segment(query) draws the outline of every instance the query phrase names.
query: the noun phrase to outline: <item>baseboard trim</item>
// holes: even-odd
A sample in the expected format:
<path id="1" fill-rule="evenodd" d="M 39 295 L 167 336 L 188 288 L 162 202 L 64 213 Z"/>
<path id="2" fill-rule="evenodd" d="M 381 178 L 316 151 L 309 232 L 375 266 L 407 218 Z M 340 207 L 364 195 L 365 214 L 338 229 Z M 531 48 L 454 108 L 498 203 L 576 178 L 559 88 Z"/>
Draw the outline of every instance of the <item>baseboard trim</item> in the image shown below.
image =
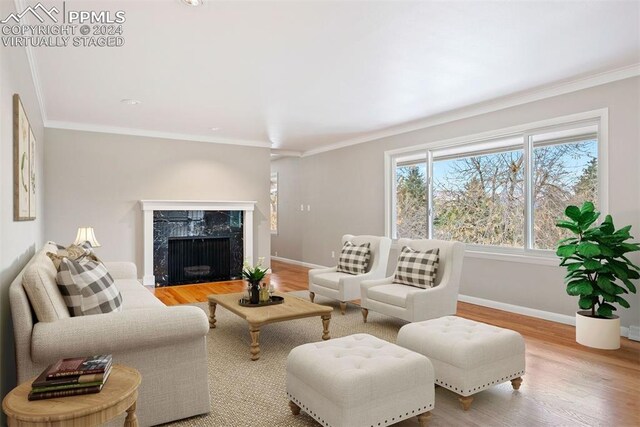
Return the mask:
<path id="1" fill-rule="evenodd" d="M 459 295 L 458 300 L 464 302 L 477 305 L 496 309 L 504 311 L 555 322 L 575 326 L 575 317 L 567 315 L 546 311 L 510 304 L 471 296 L 465 295 Z M 624 337 L 629 337 L 630 331 L 629 327 L 620 327 L 620 335 Z M 640 327 L 634 327 L 638 329 L 637 333 L 640 335 Z"/>
<path id="2" fill-rule="evenodd" d="M 271 256 L 271 259 L 274 260 L 281 262 L 304 267 L 309 268 L 328 268 L 328 267 L 320 265 L 305 262 L 286 258 L 275 256 Z"/>
<path id="3" fill-rule="evenodd" d="M 637 341 L 640 341 L 640 326 L 633 325 L 629 327 L 628 336 L 629 339 Z"/>

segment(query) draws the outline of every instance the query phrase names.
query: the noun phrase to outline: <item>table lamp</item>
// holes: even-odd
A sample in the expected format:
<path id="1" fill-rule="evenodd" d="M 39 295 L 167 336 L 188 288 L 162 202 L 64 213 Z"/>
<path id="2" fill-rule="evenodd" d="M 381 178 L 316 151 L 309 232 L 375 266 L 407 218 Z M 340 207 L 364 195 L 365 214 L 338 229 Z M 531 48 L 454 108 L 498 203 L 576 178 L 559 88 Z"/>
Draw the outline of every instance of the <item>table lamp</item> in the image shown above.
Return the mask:
<path id="1" fill-rule="evenodd" d="M 96 239 L 93 227 L 79 227 L 78 229 L 76 238 L 74 242 L 75 245 L 80 245 L 86 241 L 94 248 L 102 246 Z"/>

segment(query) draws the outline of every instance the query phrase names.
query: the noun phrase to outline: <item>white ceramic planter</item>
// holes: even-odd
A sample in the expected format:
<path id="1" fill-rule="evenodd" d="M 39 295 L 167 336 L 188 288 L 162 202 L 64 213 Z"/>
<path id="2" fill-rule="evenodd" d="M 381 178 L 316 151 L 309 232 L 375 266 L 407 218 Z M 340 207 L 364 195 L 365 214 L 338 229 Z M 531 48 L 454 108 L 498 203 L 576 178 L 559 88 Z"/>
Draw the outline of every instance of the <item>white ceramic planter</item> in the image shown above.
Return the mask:
<path id="1" fill-rule="evenodd" d="M 620 348 L 620 320 L 618 316 L 610 319 L 596 318 L 588 316 L 591 312 L 589 311 L 578 311 L 576 314 L 576 341 L 580 344 L 590 347 L 600 349 L 614 350 Z"/>

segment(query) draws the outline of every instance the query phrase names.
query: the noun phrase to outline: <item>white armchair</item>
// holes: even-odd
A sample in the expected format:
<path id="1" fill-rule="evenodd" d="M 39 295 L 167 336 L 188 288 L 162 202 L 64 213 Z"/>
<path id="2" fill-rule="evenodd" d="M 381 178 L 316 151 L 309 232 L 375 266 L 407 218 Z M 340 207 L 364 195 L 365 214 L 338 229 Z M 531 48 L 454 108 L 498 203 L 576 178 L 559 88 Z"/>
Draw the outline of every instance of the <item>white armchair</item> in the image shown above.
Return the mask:
<path id="1" fill-rule="evenodd" d="M 322 269 L 313 269 L 309 271 L 309 283 L 310 299 L 313 303 L 316 294 L 340 301 L 341 313 L 344 314 L 346 310 L 346 302 L 353 300 L 360 299 L 360 283 L 364 280 L 369 280 L 385 278 L 391 243 L 390 238 L 376 236 L 364 235 L 360 236 L 344 235 L 342 238 L 342 244 L 349 241 L 357 245 L 361 245 L 365 243 L 369 243 L 371 257 L 365 274 L 353 275 L 346 273 L 337 271 L 337 267 Z"/>
<path id="2" fill-rule="evenodd" d="M 457 303 L 461 273 L 464 255 L 464 243 L 431 239 L 410 240 L 401 238 L 398 242 L 399 252 L 406 246 L 418 251 L 424 251 L 439 248 L 439 264 L 434 287 L 425 289 L 402 284 L 394 283 L 395 274 L 389 277 L 378 280 L 366 280 L 361 283 L 361 305 L 364 322 L 366 322 L 369 310 L 411 322 L 422 321 L 449 315 L 455 315 L 457 308 Z"/>

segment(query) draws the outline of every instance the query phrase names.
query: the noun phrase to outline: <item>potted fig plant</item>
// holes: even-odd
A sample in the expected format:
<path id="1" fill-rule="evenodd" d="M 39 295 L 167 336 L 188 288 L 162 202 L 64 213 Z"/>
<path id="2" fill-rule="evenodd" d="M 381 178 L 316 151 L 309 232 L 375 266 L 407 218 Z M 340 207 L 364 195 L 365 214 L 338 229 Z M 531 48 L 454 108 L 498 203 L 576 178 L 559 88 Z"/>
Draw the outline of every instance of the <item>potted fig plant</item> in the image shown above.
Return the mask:
<path id="1" fill-rule="evenodd" d="M 263 267 L 264 257 L 260 257 L 258 264 L 252 267 L 246 260 L 243 265 L 242 276 L 248 283 L 250 299 L 250 304 L 258 304 L 259 302 L 260 284 L 268 272 L 268 267 Z"/>
<path id="2" fill-rule="evenodd" d="M 565 278 L 567 294 L 579 297 L 578 306 L 583 310 L 576 313 L 576 341 L 582 345 L 603 349 L 616 349 L 620 347 L 620 318 L 613 313 L 617 310 L 615 304 L 629 309 L 629 304 L 622 295 L 636 292 L 635 282 L 640 276 L 640 268 L 628 258 L 628 254 L 640 250 L 640 244 L 628 242 L 633 237 L 629 234 L 631 225 L 615 230 L 611 215 L 607 215 L 601 225 L 594 225 L 601 214 L 595 210 L 593 202 L 585 202 L 580 208 L 576 206 L 568 206 L 564 212 L 568 220 L 557 221 L 556 226 L 570 230 L 574 236 L 561 240 L 556 253 L 561 259 L 560 266 L 565 266 L 568 272 Z"/>

